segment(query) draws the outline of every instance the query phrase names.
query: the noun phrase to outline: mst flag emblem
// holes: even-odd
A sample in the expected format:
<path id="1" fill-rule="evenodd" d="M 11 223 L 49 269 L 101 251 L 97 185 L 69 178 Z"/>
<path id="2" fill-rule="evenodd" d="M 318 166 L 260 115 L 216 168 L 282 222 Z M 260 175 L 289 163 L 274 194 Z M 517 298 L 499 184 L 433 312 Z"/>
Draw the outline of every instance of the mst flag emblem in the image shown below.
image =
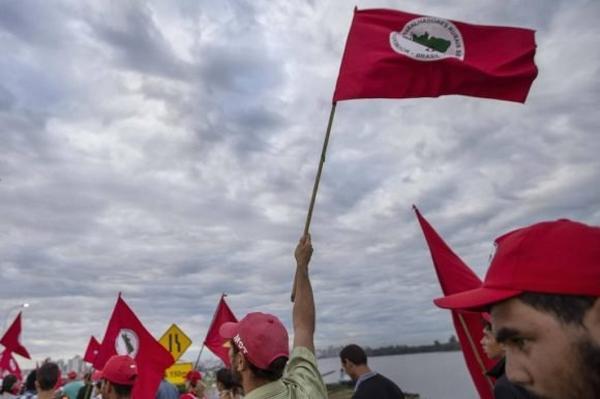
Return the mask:
<path id="1" fill-rule="evenodd" d="M 419 61 L 434 61 L 446 58 L 457 58 L 463 61 L 465 53 L 463 38 L 458 28 L 450 21 L 444 19 L 433 17 L 422 17 L 413 19 L 404 25 L 401 31 L 395 31 L 390 34 L 390 42 L 392 49 L 398 53 L 402 54 Z"/>
<path id="2" fill-rule="evenodd" d="M 139 349 L 139 339 L 136 333 L 130 329 L 121 329 L 118 334 L 115 341 L 115 351 L 120 355 L 127 355 L 135 359 Z"/>

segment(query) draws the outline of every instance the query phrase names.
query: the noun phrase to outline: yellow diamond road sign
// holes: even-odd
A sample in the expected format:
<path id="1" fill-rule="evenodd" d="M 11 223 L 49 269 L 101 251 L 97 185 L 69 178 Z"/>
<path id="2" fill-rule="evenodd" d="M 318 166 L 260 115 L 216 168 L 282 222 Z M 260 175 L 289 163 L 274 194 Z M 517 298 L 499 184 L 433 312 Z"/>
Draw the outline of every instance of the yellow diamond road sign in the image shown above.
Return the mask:
<path id="1" fill-rule="evenodd" d="M 175 324 L 172 324 L 166 332 L 162 336 L 159 341 L 172 355 L 176 362 L 187 349 L 188 349 L 192 342 L 190 338 Z"/>

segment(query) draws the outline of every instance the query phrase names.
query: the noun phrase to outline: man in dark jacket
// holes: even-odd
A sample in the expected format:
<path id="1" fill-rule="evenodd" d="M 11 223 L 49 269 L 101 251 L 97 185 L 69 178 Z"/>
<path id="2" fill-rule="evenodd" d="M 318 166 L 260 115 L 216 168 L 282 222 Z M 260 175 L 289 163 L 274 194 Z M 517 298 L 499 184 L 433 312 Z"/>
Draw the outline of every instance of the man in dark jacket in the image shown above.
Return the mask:
<path id="1" fill-rule="evenodd" d="M 352 399 L 369 399 L 373 398 L 382 399 L 404 399 L 405 397 L 401 389 L 393 382 L 380 374 L 373 371 L 368 367 L 366 354 L 362 348 L 357 345 L 352 344 L 343 348 L 340 354 L 340 358 L 343 369 L 352 379 L 355 383 L 354 392 Z"/>

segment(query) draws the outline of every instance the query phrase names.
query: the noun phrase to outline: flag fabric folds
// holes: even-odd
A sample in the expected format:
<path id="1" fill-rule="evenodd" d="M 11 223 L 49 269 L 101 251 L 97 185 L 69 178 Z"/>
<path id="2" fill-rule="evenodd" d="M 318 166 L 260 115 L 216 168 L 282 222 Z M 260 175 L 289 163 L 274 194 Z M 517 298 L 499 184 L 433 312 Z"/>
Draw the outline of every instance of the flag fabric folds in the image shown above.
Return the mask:
<path id="1" fill-rule="evenodd" d="M 132 393 L 133 399 L 144 399 L 153 398 L 166 369 L 174 363 L 172 355 L 149 333 L 135 314 L 119 295 L 111 317 L 94 363 L 95 367 L 99 369 L 103 368 L 108 359 L 114 355 L 127 355 L 135 359 L 138 367 L 138 375 Z"/>
<path id="2" fill-rule="evenodd" d="M 18 380 L 22 380 L 22 373 L 20 368 L 15 358 L 13 357 L 11 352 L 6 348 L 0 355 L 0 378 L 4 378 L 8 374 L 16 375 L 15 376 Z"/>
<path id="3" fill-rule="evenodd" d="M 341 64 L 333 101 L 363 98 L 392 98 L 437 97 L 442 95 L 455 94 L 520 102 L 525 102 L 530 87 L 537 74 L 534 58 L 536 48 L 534 31 L 522 28 L 476 25 L 434 17 L 417 15 L 386 9 L 355 10 Z"/>
<path id="4" fill-rule="evenodd" d="M 413 207 L 428 245 L 438 279 L 444 295 L 448 295 L 479 287 L 482 283 L 475 273 L 457 256 L 422 215 L 416 207 Z M 480 342 L 483 336 L 483 319 L 481 313 L 458 312 L 452 311 L 452 317 L 455 329 L 460 343 L 467 367 L 481 399 L 493 399 L 493 388 L 490 381 L 484 373 L 494 366 L 494 361 L 488 358 L 483 351 Z"/>
<path id="5" fill-rule="evenodd" d="M 219 334 L 219 329 L 222 324 L 228 322 L 237 322 L 237 319 L 225 301 L 225 295 L 222 295 L 218 305 L 213 316 L 213 319 L 207 333 L 204 343 L 207 347 L 229 367 L 230 363 L 228 349 L 223 346 L 226 340 Z"/>
<path id="6" fill-rule="evenodd" d="M 83 360 L 88 363 L 94 364 L 99 351 L 101 345 L 100 344 L 94 336 L 91 336 L 87 347 L 84 355 Z"/>
<path id="7" fill-rule="evenodd" d="M 1 344 L 5 347 L 7 351 L 18 354 L 30 360 L 30 355 L 25 347 L 20 343 L 21 327 L 21 311 L 19 313 L 13 322 L 10 326 L 6 331 L 0 340 L 0 344 Z"/>

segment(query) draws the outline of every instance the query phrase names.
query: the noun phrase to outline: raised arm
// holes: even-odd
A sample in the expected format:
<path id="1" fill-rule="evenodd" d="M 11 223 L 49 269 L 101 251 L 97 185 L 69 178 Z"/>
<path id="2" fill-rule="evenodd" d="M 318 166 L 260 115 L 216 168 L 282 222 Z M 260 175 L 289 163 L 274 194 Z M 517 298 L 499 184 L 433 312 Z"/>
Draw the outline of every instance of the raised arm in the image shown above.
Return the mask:
<path id="1" fill-rule="evenodd" d="M 301 238 L 295 250 L 295 255 L 297 266 L 296 294 L 293 309 L 294 341 L 294 347 L 305 347 L 314 353 L 315 309 L 313 294 L 308 272 L 308 267 L 313 250 L 309 234 Z"/>

